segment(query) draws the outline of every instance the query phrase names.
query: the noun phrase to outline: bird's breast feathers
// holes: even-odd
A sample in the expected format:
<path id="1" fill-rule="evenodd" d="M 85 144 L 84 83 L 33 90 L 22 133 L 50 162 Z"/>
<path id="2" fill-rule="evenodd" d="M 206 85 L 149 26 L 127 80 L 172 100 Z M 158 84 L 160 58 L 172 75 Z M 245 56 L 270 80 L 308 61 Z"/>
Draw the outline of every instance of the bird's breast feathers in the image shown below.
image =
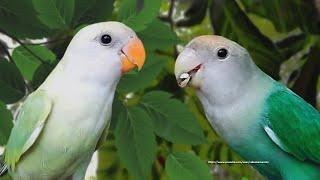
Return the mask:
<path id="1" fill-rule="evenodd" d="M 207 117 L 211 125 L 217 132 L 221 136 L 227 141 L 231 144 L 237 142 L 239 143 L 248 136 L 249 136 L 248 132 L 252 132 L 255 128 L 259 128 L 260 126 L 259 118 L 263 112 L 264 108 L 265 99 L 267 95 L 272 87 L 273 81 L 266 81 L 260 84 L 254 82 L 246 86 L 246 90 L 241 91 L 241 94 L 231 103 L 223 105 L 215 105 L 214 100 L 200 95 L 199 98 L 202 103 Z M 234 139 L 237 137 L 238 141 Z"/>
<path id="2" fill-rule="evenodd" d="M 47 129 L 51 129 L 51 126 L 56 127 L 66 126 L 73 130 L 73 132 L 66 131 L 61 127 L 61 135 L 66 134 L 70 134 L 86 143 L 85 140 L 94 141 L 98 139 L 110 118 L 112 105 L 113 97 L 114 92 L 109 92 L 102 89 L 96 89 L 92 87 L 80 87 L 81 89 L 74 90 L 63 92 L 56 96 L 54 105 L 50 120 L 47 125 Z"/>
<path id="3" fill-rule="evenodd" d="M 48 168 L 52 170 L 49 171 L 56 174 L 55 170 L 67 169 L 72 172 L 70 168 L 78 166 L 74 164 L 82 162 L 81 158 L 85 157 L 84 154 L 93 153 L 96 145 L 106 126 L 110 119 L 111 113 L 111 109 L 113 98 L 113 92 L 105 92 L 102 90 L 82 87 L 84 88 L 72 91 L 68 89 L 64 92 L 52 92 L 48 91 L 48 95 L 53 99 L 53 107 L 51 112 L 40 137 L 37 141 L 36 146 L 33 151 L 30 151 L 24 160 L 20 163 L 25 164 L 24 166 L 31 163 L 33 166 L 30 165 L 31 170 L 23 169 L 26 173 L 30 174 L 43 172 L 44 173 L 48 173 Z M 50 167 L 46 167 L 45 164 L 50 165 Z"/>

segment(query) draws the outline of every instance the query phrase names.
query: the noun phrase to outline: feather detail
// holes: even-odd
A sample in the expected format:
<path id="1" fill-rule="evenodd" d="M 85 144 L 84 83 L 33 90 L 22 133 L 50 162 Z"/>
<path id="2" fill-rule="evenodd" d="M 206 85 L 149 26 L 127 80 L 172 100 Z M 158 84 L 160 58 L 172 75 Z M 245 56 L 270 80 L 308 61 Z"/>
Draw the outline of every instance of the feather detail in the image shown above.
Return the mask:
<path id="1" fill-rule="evenodd" d="M 275 83 L 274 89 L 267 98 L 266 105 L 267 107 L 264 122 L 264 126 L 270 128 L 266 132 L 275 143 L 284 150 L 290 153 L 300 160 L 310 160 L 316 163 L 320 163 L 320 113 L 314 108 L 293 92 L 279 83 Z"/>

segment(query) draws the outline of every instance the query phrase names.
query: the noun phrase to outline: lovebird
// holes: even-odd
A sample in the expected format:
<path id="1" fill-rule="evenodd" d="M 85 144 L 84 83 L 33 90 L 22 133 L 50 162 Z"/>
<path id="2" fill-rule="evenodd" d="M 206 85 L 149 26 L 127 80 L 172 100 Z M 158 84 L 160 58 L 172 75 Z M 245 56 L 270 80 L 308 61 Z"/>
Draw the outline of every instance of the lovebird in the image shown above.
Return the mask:
<path id="1" fill-rule="evenodd" d="M 300 97 L 283 85 L 276 81 L 266 74 L 256 66 L 247 50 L 238 44 L 221 36 L 208 35 L 197 37 L 189 42 L 185 48 L 179 55 L 175 64 L 175 74 L 178 84 L 182 87 L 189 86 L 193 87 L 203 107 L 206 116 L 211 126 L 224 141 L 236 152 L 243 158 L 248 161 L 257 161 L 262 163 L 251 164 L 263 175 L 269 179 L 279 179 L 290 180 L 288 179 L 311 180 L 320 179 L 320 113 L 314 108 Z"/>
<path id="2" fill-rule="evenodd" d="M 112 104 L 117 84 L 122 74 L 136 68 L 141 69 L 145 60 L 145 52 L 143 44 L 132 29 L 119 22 L 103 22 L 84 27 L 72 39 L 62 59 L 40 87 L 27 97 L 21 108 L 5 149 L 4 158 L 5 163 L 9 170 L 9 174 L 15 179 L 28 179 L 32 180 L 43 179 L 84 179 L 87 167 L 95 150 L 104 142 L 112 111 Z"/>

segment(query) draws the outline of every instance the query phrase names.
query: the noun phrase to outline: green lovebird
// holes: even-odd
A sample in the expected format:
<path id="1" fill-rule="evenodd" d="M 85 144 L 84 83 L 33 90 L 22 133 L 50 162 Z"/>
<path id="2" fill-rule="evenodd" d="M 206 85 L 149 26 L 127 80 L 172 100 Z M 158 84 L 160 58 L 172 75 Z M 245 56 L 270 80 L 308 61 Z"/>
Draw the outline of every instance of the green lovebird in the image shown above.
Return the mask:
<path id="1" fill-rule="evenodd" d="M 245 49 L 235 42 L 219 36 L 201 36 L 196 38 L 189 43 L 178 57 L 175 66 L 175 73 L 178 84 L 182 87 L 189 85 L 195 89 L 198 97 L 204 109 L 207 118 L 213 128 L 230 146 L 235 151 L 246 160 L 251 161 L 264 161 L 269 162 L 262 164 L 252 164 L 261 174 L 270 179 L 297 179 L 301 180 L 308 179 L 320 179 L 320 113 L 300 97 L 283 85 L 277 82 L 263 72 L 255 65 L 246 49 Z"/>
<path id="2" fill-rule="evenodd" d="M 112 109 L 112 104 L 117 84 L 122 74 L 129 71 L 137 66 L 139 69 L 144 65 L 145 53 L 143 45 L 133 30 L 118 22 L 102 22 L 85 27 L 76 34 L 70 43 L 62 59 L 45 81 L 38 89 L 28 96 L 22 106 L 5 149 L 5 163 L 9 170 L 9 174 L 15 179 L 83 179 L 88 165 L 94 152 L 105 139 L 106 133 L 110 120 Z"/>

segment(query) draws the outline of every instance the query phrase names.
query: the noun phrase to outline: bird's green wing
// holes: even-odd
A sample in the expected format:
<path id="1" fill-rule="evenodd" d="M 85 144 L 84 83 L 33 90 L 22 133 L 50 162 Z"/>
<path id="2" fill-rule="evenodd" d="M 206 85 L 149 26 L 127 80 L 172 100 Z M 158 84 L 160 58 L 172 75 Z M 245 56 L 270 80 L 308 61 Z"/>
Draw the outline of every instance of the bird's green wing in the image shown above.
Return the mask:
<path id="1" fill-rule="evenodd" d="M 50 113 L 52 107 L 52 103 L 50 99 L 43 90 L 38 90 L 31 94 L 26 100 L 23 104 L 21 108 L 14 127 L 13 128 L 7 144 L 5 150 L 5 162 L 13 171 L 16 164 L 19 160 L 22 155 L 32 146 L 38 137 L 41 132 Z"/>
<path id="2" fill-rule="evenodd" d="M 264 129 L 272 140 L 285 151 L 293 155 L 299 159 L 304 160 L 308 159 L 317 163 L 320 163 L 320 113 L 314 108 L 300 97 L 282 85 L 278 83 L 274 86 L 274 91 L 269 96 L 266 102 L 267 106 L 264 122 Z"/>

